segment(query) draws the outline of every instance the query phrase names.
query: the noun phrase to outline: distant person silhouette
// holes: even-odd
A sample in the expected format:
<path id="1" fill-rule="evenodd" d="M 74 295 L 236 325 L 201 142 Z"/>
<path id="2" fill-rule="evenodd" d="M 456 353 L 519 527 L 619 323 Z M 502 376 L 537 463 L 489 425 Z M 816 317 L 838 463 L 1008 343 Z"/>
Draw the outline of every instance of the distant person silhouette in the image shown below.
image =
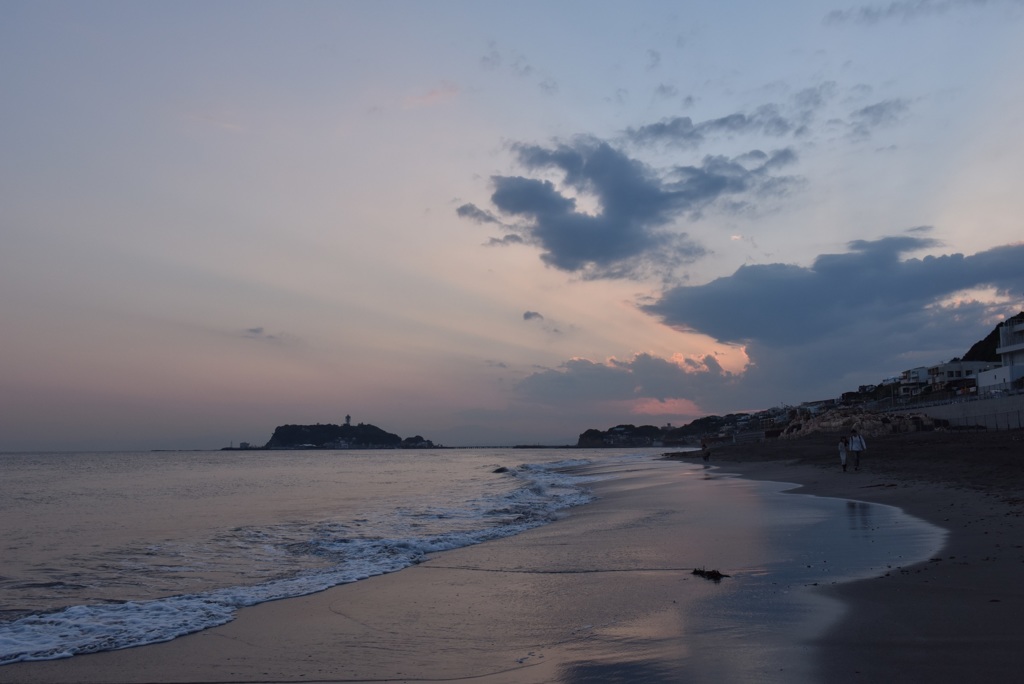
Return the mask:
<path id="1" fill-rule="evenodd" d="M 854 469 L 859 471 L 861 455 L 866 450 L 866 442 L 863 436 L 858 433 L 856 429 L 852 429 L 849 444 L 849 449 L 853 452 L 854 464 Z"/>

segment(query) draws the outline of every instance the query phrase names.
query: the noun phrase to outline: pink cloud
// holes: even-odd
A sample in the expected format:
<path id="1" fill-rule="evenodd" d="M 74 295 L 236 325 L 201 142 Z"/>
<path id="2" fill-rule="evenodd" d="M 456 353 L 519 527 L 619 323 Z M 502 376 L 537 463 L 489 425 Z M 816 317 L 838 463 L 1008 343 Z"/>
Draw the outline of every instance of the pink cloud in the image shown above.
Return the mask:
<path id="1" fill-rule="evenodd" d="M 629 412 L 634 415 L 693 417 L 702 415 L 706 412 L 701 410 L 695 402 L 689 399 L 681 398 L 675 398 L 660 400 L 653 398 L 640 398 L 629 402 Z"/>

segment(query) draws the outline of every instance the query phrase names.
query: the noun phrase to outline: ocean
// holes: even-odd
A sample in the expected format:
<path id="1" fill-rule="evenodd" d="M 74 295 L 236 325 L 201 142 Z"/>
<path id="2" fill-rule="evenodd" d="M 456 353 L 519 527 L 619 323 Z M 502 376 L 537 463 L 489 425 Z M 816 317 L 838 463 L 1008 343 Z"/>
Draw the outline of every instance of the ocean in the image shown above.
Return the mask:
<path id="1" fill-rule="evenodd" d="M 325 450 L 0 454 L 0 664 L 57 658 L 159 642 L 230 621 L 238 609 L 271 600 L 303 595 L 411 566 L 429 554 L 507 536 L 550 522 L 566 509 L 591 500 L 585 485 L 594 478 L 573 471 L 572 466 L 651 458 L 651 453 L 544 449 L 441 449 L 437 450 Z"/>
<path id="2" fill-rule="evenodd" d="M 229 622 L 241 608 L 272 600 L 304 595 L 408 567 L 441 552 L 513 535 L 557 520 L 594 499 L 593 489 L 628 481 L 629 473 L 650 472 L 667 479 L 693 524 L 681 528 L 679 542 L 698 556 L 712 556 L 743 575 L 699 620 L 716 626 L 709 634 L 739 622 L 750 641 L 777 642 L 781 617 L 788 611 L 807 617 L 796 588 L 877 575 L 890 567 L 922 561 L 941 547 L 943 532 L 888 506 L 782 493 L 788 485 L 744 481 L 693 465 L 657 460 L 663 449 L 441 449 L 437 450 L 268 451 L 0 454 L 0 664 L 52 659 L 160 642 Z"/>

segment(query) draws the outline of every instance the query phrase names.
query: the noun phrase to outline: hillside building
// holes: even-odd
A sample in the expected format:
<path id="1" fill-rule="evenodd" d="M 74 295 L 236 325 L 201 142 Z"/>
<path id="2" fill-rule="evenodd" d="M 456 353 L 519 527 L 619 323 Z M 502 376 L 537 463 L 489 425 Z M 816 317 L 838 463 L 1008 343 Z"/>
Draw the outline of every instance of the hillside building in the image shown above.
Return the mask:
<path id="1" fill-rule="evenodd" d="M 928 368 L 928 382 L 936 389 L 952 386 L 959 387 L 973 387 L 977 385 L 977 374 L 1000 367 L 1000 363 L 981 361 L 965 361 L 955 360 L 935 365 Z"/>
<path id="2" fill-rule="evenodd" d="M 929 384 L 929 380 L 928 367 L 922 366 L 903 371 L 899 379 L 899 397 L 908 397 L 915 396 L 921 393 L 922 389 Z"/>
<path id="3" fill-rule="evenodd" d="M 988 394 L 1003 392 L 1024 388 L 1024 316 L 1019 315 L 1006 320 L 999 329 L 999 344 L 996 351 L 1001 356 L 1002 366 L 979 373 L 978 378 L 979 393 Z"/>

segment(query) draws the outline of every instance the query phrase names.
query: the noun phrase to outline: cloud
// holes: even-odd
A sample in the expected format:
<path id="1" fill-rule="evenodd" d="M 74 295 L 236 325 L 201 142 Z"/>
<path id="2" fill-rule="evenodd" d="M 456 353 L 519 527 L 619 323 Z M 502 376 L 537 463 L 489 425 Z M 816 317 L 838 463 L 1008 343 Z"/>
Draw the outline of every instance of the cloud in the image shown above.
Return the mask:
<path id="1" fill-rule="evenodd" d="M 550 266 L 588 278 L 626 278 L 667 277 L 678 268 L 704 255 L 704 249 L 685 234 L 672 229 L 677 220 L 698 218 L 702 211 L 723 200 L 723 208 L 739 209 L 754 198 L 783 195 L 799 180 L 778 175 L 778 170 L 794 162 L 797 155 L 789 148 L 766 153 L 757 149 L 738 157 L 706 156 L 697 165 L 681 165 L 657 171 L 604 141 L 584 136 L 569 143 L 546 146 L 519 144 L 512 149 L 531 176 L 493 176 L 491 202 L 500 214 L 514 221 L 510 223 L 474 205 L 464 205 L 456 211 L 460 216 L 480 222 L 497 224 L 542 250 L 541 259 Z M 561 178 L 559 186 L 546 177 L 553 172 Z M 589 212 L 581 206 L 592 200 L 597 209 Z"/>
<path id="2" fill-rule="evenodd" d="M 557 368 L 539 371 L 522 380 L 517 387 L 517 394 L 523 400 L 548 405 L 593 405 L 609 403 L 625 404 L 639 402 L 648 405 L 652 401 L 665 402 L 690 399 L 701 396 L 706 390 L 729 382 L 734 376 L 724 371 L 712 356 L 693 361 L 687 369 L 675 362 L 642 352 L 627 361 L 612 359 L 604 364 L 583 359 L 569 360 Z"/>
<path id="3" fill-rule="evenodd" d="M 457 216 L 471 220 L 480 223 L 495 223 L 499 224 L 502 222 L 492 214 L 482 209 L 471 203 L 465 203 L 456 209 Z"/>
<path id="4" fill-rule="evenodd" d="M 862 339 L 864 330 L 876 330 L 880 324 L 915 326 L 931 314 L 928 307 L 959 290 L 988 286 L 1005 293 L 1024 291 L 1024 271 L 1019 267 L 1024 254 L 1024 244 L 999 247 L 971 256 L 957 254 L 900 260 L 905 253 L 939 246 L 935 239 L 906 235 L 870 241 L 857 240 L 850 243 L 848 253 L 819 255 L 810 268 L 778 263 L 742 266 L 733 274 L 702 285 L 673 287 L 665 292 L 658 301 L 643 308 L 673 327 L 705 333 L 722 342 L 737 344 L 752 342 L 765 347 L 779 347 L 827 338 L 839 334 Z M 872 348 L 877 340 L 867 338 L 862 341 Z"/>
<path id="5" fill-rule="evenodd" d="M 564 333 L 556 322 L 546 320 L 545 316 L 538 312 L 529 310 L 523 313 L 523 320 L 529 322 L 536 322 L 541 328 L 545 332 L 552 335 L 560 335 Z"/>
<path id="6" fill-rule="evenodd" d="M 500 247 L 514 245 L 524 244 L 525 242 L 523 238 L 516 234 L 509 234 L 500 238 L 492 237 L 485 243 L 485 246 L 492 247 Z"/>
<path id="7" fill-rule="evenodd" d="M 809 127 L 820 113 L 834 101 L 838 92 L 838 85 L 833 81 L 827 81 L 798 91 L 781 103 L 766 103 L 746 112 L 736 112 L 698 122 L 687 116 L 670 117 L 657 122 L 625 130 L 625 137 L 631 142 L 638 145 L 671 145 L 686 149 L 696 149 L 713 140 L 738 136 L 801 137 L 810 133 Z M 663 97 L 675 94 L 675 90 L 663 85 L 658 88 L 656 95 Z M 683 103 L 687 106 L 693 105 L 693 98 L 689 96 Z"/>
<path id="8" fill-rule="evenodd" d="M 479 59 L 482 70 L 493 72 L 500 70 L 504 67 L 511 73 L 517 77 L 527 79 L 537 79 L 536 86 L 545 96 L 556 96 L 560 91 L 560 84 L 552 75 L 544 73 L 533 65 L 525 55 L 517 52 L 507 52 L 503 54 L 502 48 L 494 41 L 488 41 L 487 50 Z"/>
<path id="9" fill-rule="evenodd" d="M 780 263 L 740 267 L 734 274 L 699 286 L 678 286 L 665 291 L 659 301 L 642 308 L 672 327 L 706 334 L 721 342 L 743 345 L 751 364 L 732 387 L 722 388 L 710 406 L 768 405 L 829 397 L 912 367 L 936 363 L 961 354 L 990 329 L 990 320 L 1010 314 L 1007 303 L 970 300 L 950 305 L 947 300 L 955 293 L 974 288 L 992 288 L 1002 296 L 1017 297 L 1024 291 L 1024 272 L 1018 267 L 1024 257 L 1024 244 L 1000 246 L 971 256 L 957 254 L 901 259 L 909 252 L 940 246 L 917 230 L 908 235 L 850 242 L 848 253 L 819 255 L 810 268 Z"/>
<path id="10" fill-rule="evenodd" d="M 483 225 L 494 224 L 508 231 L 517 231 L 516 226 L 506 224 L 490 212 L 482 209 L 472 203 L 465 203 L 456 209 L 457 216 Z M 490 237 L 484 245 L 490 247 L 500 247 L 525 244 L 524 238 L 515 232 L 510 232 L 502 237 Z"/>
<path id="11" fill-rule="evenodd" d="M 850 124 L 854 137 L 868 137 L 874 129 L 881 127 L 898 123 L 909 108 L 909 102 L 904 99 L 893 99 L 879 102 L 859 109 L 850 114 Z"/>
<path id="12" fill-rule="evenodd" d="M 657 86 L 654 93 L 657 98 L 662 99 L 670 99 L 676 97 L 679 93 L 677 88 L 669 84 L 662 83 Z"/>
<path id="13" fill-rule="evenodd" d="M 282 334 L 271 334 L 266 332 L 265 328 L 260 326 L 245 329 L 238 333 L 241 337 L 248 339 L 266 341 L 278 343 L 285 341 L 286 336 Z"/>
<path id="14" fill-rule="evenodd" d="M 1023 5 L 1022 0 L 900 0 L 881 4 L 870 4 L 852 7 L 845 10 L 832 10 L 824 18 L 824 24 L 845 24 L 852 23 L 866 25 L 873 25 L 890 20 L 899 20 L 908 21 L 923 17 L 943 14 L 951 10 L 966 8 L 977 8 L 1002 5 L 1017 6 Z"/>
<path id="15" fill-rule="evenodd" d="M 485 70 L 492 71 L 498 69 L 502 64 L 502 57 L 499 51 L 498 51 L 495 43 L 492 41 L 488 43 L 488 52 L 480 58 L 480 64 Z"/>
<path id="16" fill-rule="evenodd" d="M 538 88 L 546 95 L 551 96 L 556 95 L 560 92 L 560 87 L 558 83 L 554 78 L 547 77 L 538 82 Z"/>
<path id="17" fill-rule="evenodd" d="M 874 383 L 908 368 L 937 363 L 962 354 L 991 330 L 993 322 L 1019 310 L 1003 302 L 963 301 L 950 305 L 949 295 L 968 288 L 989 287 L 1018 299 L 1024 290 L 1024 272 L 1018 267 L 1024 257 L 1024 244 L 1006 245 L 968 256 L 959 254 L 904 258 L 909 253 L 941 246 L 921 227 L 897 236 L 851 242 L 847 253 L 820 255 L 810 267 L 779 264 L 741 267 L 731 276 L 703 285 L 675 287 L 665 292 L 660 300 L 642 308 L 672 327 L 706 334 L 745 351 L 748 361 L 742 372 L 726 372 L 713 356 L 682 359 L 639 354 L 628 360 L 596 361 L 576 358 L 532 374 L 517 385 L 517 396 L 524 402 L 568 412 L 605 421 L 602 427 L 628 421 L 633 415 L 680 415 L 679 407 L 694 406 L 693 417 L 707 413 L 725 413 L 835 397 L 862 384 Z"/>
<path id="18" fill-rule="evenodd" d="M 633 142 L 641 144 L 667 143 L 689 148 L 699 147 L 711 136 L 722 134 L 726 135 L 747 134 L 763 134 L 771 136 L 783 136 L 793 131 L 796 127 L 792 121 L 782 115 L 775 104 L 767 104 L 759 107 L 751 114 L 737 113 L 696 123 L 689 117 L 675 117 L 656 123 L 628 129 L 625 134 Z"/>

